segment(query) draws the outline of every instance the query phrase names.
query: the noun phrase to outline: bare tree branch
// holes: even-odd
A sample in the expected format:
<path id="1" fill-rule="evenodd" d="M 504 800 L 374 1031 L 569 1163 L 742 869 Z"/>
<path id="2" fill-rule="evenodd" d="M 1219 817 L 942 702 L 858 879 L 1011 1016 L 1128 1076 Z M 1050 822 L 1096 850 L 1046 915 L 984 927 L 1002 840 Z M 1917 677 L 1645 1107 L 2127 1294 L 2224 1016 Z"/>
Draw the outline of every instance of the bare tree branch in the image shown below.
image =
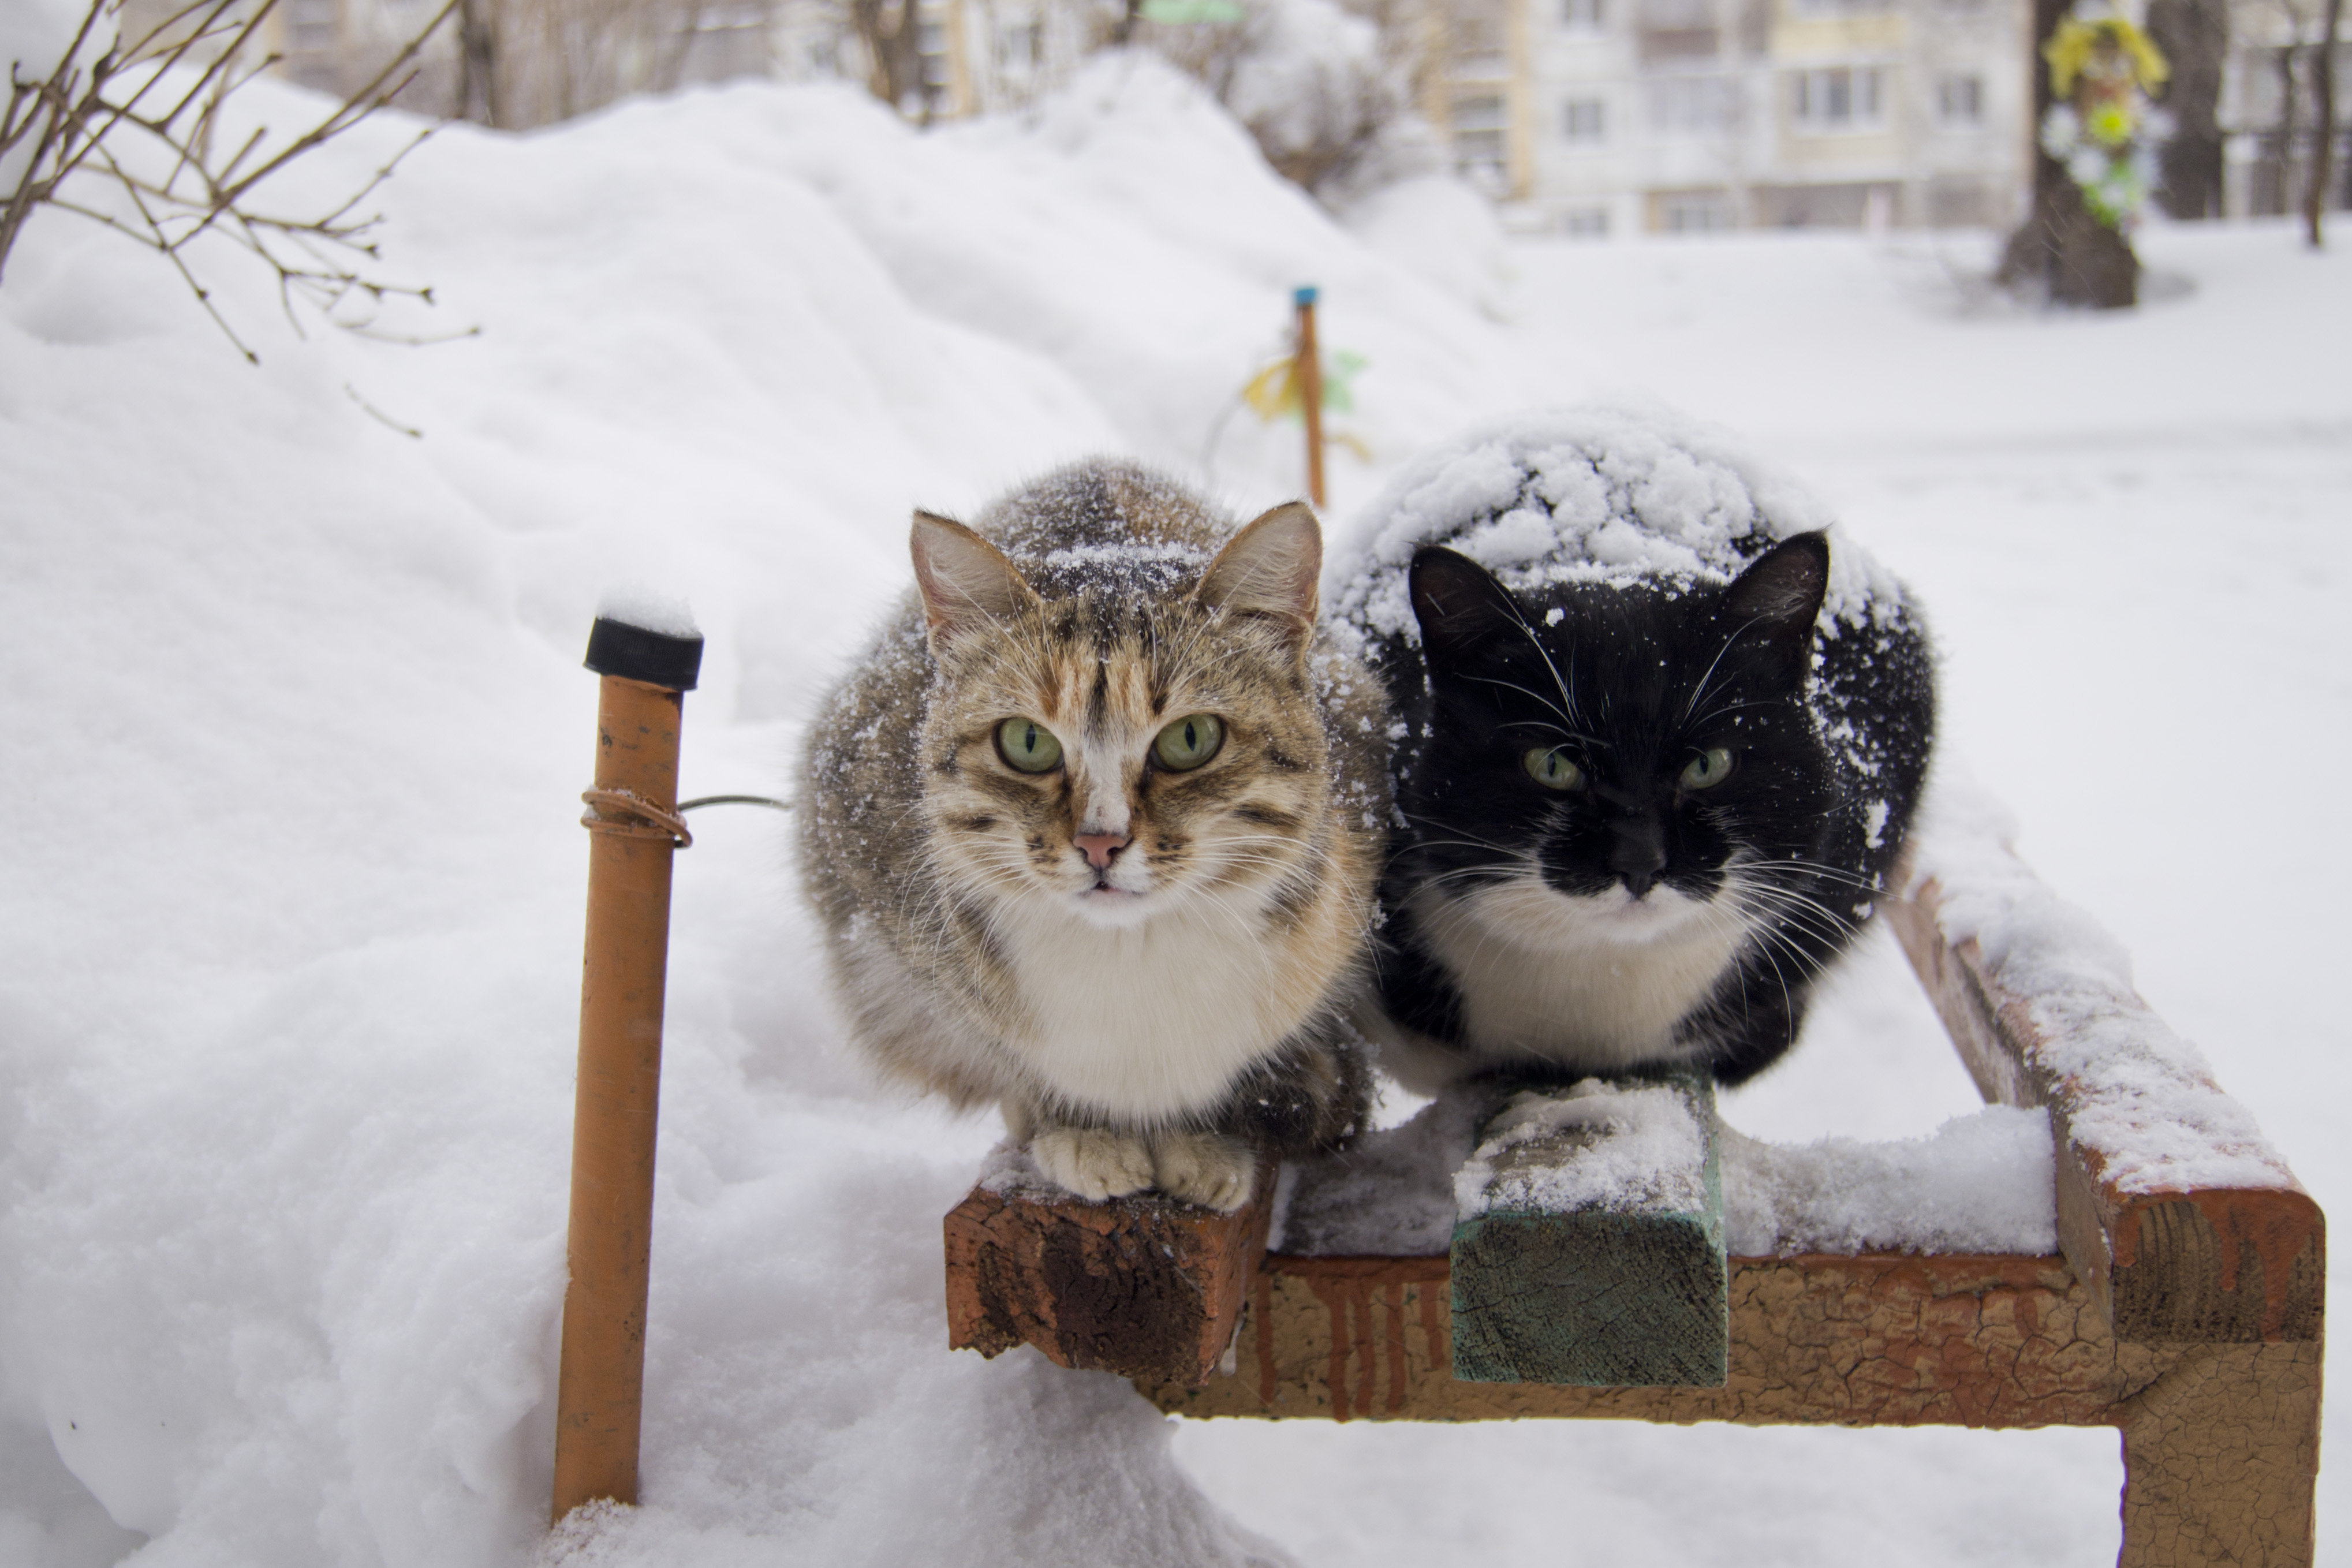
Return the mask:
<path id="1" fill-rule="evenodd" d="M 252 362 L 258 357 L 225 318 L 190 263 L 190 248 L 200 237 L 214 233 L 248 251 L 276 274 L 281 307 L 300 336 L 299 302 L 347 329 L 368 327 L 388 297 L 431 302 L 429 288 L 384 282 L 364 269 L 381 259 L 373 235 L 381 218 L 357 211 L 431 132 L 419 132 L 348 197 L 322 216 L 285 214 L 258 205 L 257 188 L 297 161 L 365 122 L 415 79 L 418 57 L 429 39 L 461 6 L 450 0 L 383 68 L 317 124 L 265 156 L 268 128 L 255 129 L 225 161 L 213 157 L 212 138 L 233 95 L 277 61 L 274 54 L 251 62 L 249 49 L 278 0 L 241 12 L 244 0 L 191 0 L 127 46 L 118 40 L 85 68 L 78 63 L 113 0 L 91 0 L 73 41 L 46 78 L 26 80 L 12 63 L 7 110 L 0 118 L 0 156 L 32 138 L 29 158 L 0 209 L 0 280 L 11 249 L 32 213 L 46 205 L 89 219 L 163 255 L 240 353 Z M 118 192 L 130 215 L 100 205 L 83 185 Z M 184 68 L 195 73 L 167 107 L 148 108 L 181 80 Z M 356 300 L 367 308 L 356 317 L 337 312 Z"/>

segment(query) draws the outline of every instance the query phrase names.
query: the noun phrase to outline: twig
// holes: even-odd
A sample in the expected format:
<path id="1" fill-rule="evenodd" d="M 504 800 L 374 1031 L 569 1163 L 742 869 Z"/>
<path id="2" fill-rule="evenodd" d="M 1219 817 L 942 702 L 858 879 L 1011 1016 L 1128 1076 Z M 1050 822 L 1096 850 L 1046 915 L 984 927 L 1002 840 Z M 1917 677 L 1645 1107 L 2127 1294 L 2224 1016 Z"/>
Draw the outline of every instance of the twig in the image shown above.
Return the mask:
<path id="1" fill-rule="evenodd" d="M 450 0 L 371 79 L 310 129 L 266 156 L 267 127 L 257 128 L 223 161 L 209 152 L 228 100 L 279 58 L 272 54 L 244 68 L 239 63 L 278 1 L 267 0 L 243 16 L 232 15 L 241 0 L 191 0 L 124 47 L 119 40 L 85 68 L 77 63 L 111 0 L 91 0 L 70 47 L 44 79 L 26 80 L 12 66 L 6 110 L 0 116 L 0 153 L 34 139 L 22 177 L 0 207 L 0 271 L 31 213 L 47 205 L 90 219 L 162 254 L 238 352 L 255 363 L 259 357 L 231 326 L 190 263 L 190 247 L 203 234 L 217 233 L 252 254 L 275 272 L 281 306 L 298 336 L 303 335 L 298 300 L 349 331 L 371 326 L 388 298 L 432 301 L 429 288 L 386 282 L 368 273 L 381 258 L 374 234 L 382 216 L 358 211 L 431 132 L 412 138 L 352 194 L 321 216 L 285 216 L 253 205 L 257 187 L 299 159 L 364 123 L 415 79 L 418 58 L 429 39 L 459 10 L 460 0 Z M 197 49 L 219 49 L 165 107 L 147 107 L 181 67 L 198 65 Z M 108 211 L 78 192 L 85 177 L 114 185 L 130 211 Z M 164 153 L 161 174 L 140 173 L 141 147 Z M 363 311 L 339 313 L 355 300 L 366 301 Z"/>

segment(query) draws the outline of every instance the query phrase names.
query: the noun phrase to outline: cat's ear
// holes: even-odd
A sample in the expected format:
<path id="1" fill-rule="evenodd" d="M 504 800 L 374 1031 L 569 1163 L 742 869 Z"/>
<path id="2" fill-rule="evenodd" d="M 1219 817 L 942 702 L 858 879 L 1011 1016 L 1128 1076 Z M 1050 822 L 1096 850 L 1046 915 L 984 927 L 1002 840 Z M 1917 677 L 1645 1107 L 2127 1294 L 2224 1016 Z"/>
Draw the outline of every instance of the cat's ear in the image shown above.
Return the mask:
<path id="1" fill-rule="evenodd" d="M 1455 667 L 1475 652 L 1522 635 L 1524 620 L 1506 590 L 1483 566 L 1458 552 L 1438 546 L 1426 546 L 1417 552 L 1410 566 L 1410 599 L 1420 626 L 1424 654 L 1433 669 Z"/>
<path id="2" fill-rule="evenodd" d="M 929 629 L 935 644 L 1002 621 L 1038 600 L 1004 553 L 972 530 L 950 520 L 919 510 L 914 513 L 909 546 Z"/>
<path id="3" fill-rule="evenodd" d="M 1830 551 L 1827 533 L 1816 531 L 1795 535 L 1772 547 L 1750 564 L 1726 590 L 1718 616 L 1732 637 L 1768 652 L 1783 679 L 1791 686 L 1801 683 L 1812 643 L 1812 634 L 1828 586 Z"/>
<path id="4" fill-rule="evenodd" d="M 1315 619 L 1322 551 L 1320 529 L 1312 512 L 1304 503 L 1291 502 L 1274 508 L 1247 525 L 1224 545 L 1209 566 L 1193 595 L 1199 604 L 1237 614 L 1266 616 L 1289 624 L 1302 647 Z"/>

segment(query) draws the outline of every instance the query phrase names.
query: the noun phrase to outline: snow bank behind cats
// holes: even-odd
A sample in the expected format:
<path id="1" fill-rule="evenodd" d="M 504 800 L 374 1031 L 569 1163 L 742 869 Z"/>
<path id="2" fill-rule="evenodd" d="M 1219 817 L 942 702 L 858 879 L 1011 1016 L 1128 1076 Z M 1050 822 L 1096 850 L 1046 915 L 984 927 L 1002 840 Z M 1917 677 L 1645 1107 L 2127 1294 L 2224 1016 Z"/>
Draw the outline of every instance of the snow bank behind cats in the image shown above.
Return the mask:
<path id="1" fill-rule="evenodd" d="M 905 586 L 909 507 L 965 508 L 1024 474 L 1104 447 L 1182 463 L 1286 321 L 1289 284 L 1319 277 L 1362 308 L 1333 329 L 1393 376 L 1381 443 L 1514 374 L 1471 310 L 1366 248 L 1266 170 L 1240 129 L 1165 67 L 1109 59 L 1031 118 L 921 136 L 852 89 L 742 86 L 643 103 L 529 137 L 445 129 L 386 187 L 385 255 L 446 301 L 418 331 L 486 330 L 426 351 L 280 329 L 268 279 L 217 253 L 196 263 L 263 358 L 248 369 L 161 265 L 91 226 L 45 214 L 25 232 L 0 299 L 0 698 L 9 794 L 24 823 L 1 895 L 0 1563 L 449 1567 L 528 1561 L 545 1528 L 585 851 L 576 801 L 593 760 L 594 685 L 579 658 L 599 592 L 635 580 L 690 597 L 712 650 L 686 712 L 683 775 L 694 789 L 772 788 L 808 702 Z M 1116 1379 L 946 1351 L 938 1226 L 997 1134 L 882 1096 L 848 1064 L 823 1008 L 774 817 L 709 812 L 678 866 L 649 1335 L 644 1508 L 564 1543 L 583 1563 L 1244 1563 L 1270 1555 L 1176 1469 L 1165 1424 Z M 1224 447 L 1227 484 L 1286 500 L 1296 437 L 1258 451 L 1236 430 Z M 320 174 L 354 189 L 415 127 L 375 122 L 323 152 Z M 310 123 L 321 102 L 260 81 L 251 99 L 282 126 Z"/>

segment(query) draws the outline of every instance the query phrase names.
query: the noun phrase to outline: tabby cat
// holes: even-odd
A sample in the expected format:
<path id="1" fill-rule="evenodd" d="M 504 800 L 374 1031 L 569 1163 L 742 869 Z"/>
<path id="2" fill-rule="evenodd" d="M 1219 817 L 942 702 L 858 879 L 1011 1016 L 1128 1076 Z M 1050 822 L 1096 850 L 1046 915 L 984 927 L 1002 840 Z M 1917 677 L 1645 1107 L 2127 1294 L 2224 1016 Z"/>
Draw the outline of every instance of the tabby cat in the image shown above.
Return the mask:
<path id="1" fill-rule="evenodd" d="M 1196 495 L 1140 468 L 1097 459 L 1062 470 L 996 501 L 971 527 L 918 511 L 911 541 L 917 591 L 821 710 L 803 763 L 800 862 L 855 1038 L 888 1074 L 966 1106 L 994 1102 L 1047 1177 L 1095 1201 L 1150 1188 L 1226 1211 L 1247 1201 L 1260 1157 L 1330 1147 L 1354 1130 L 1367 1105 L 1366 1054 L 1347 1016 L 1360 994 L 1387 812 L 1384 696 L 1379 682 L 1316 630 L 1321 533 L 1304 505 L 1279 506 L 1237 531 Z"/>
<path id="2" fill-rule="evenodd" d="M 1934 708 L 1931 657 L 1917 613 L 1901 586 L 1814 515 L 1811 503 L 1706 436 L 1643 418 L 1589 414 L 1543 416 L 1481 433 L 1418 462 L 1374 509 L 1371 535 L 1336 596 L 1349 641 L 1377 661 L 1405 722 L 1392 764 L 1401 827 L 1384 880 L 1380 987 L 1391 1069 L 1420 1089 L 1478 1073 L 1570 1077 L 1701 1064 L 1727 1084 L 1748 1079 L 1790 1048 L 1816 983 L 1869 918 L 1899 858 L 1928 758 Z"/>

